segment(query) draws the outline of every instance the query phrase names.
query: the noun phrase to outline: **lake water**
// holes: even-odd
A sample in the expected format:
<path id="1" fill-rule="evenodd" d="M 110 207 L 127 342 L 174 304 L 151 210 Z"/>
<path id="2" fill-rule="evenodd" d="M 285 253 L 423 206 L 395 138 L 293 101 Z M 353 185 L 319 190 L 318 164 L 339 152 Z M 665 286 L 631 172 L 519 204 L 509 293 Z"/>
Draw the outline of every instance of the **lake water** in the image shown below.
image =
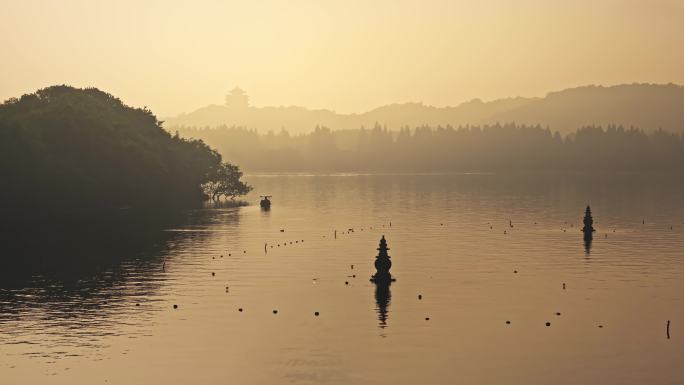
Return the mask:
<path id="1" fill-rule="evenodd" d="M 677 181 L 629 176 L 612 178 L 469 175 L 253 175 L 246 178 L 256 189 L 247 199 L 257 203 L 259 193 L 273 194 L 273 209 L 264 213 L 257 204 L 248 207 L 197 210 L 180 222 L 129 246 L 100 244 L 83 252 L 100 262 L 64 273 L 54 261 L 74 250 L 56 247 L 40 258 L 54 260 L 49 266 L 16 277 L 9 271 L 0 286 L 0 384 L 374 384 L 683 384 L 684 374 L 684 193 Z M 385 288 L 369 282 L 380 236 L 386 236 L 397 281 Z M 597 230 L 591 245 L 586 245 L 579 230 L 586 205 L 591 204 Z M 95 257 L 101 253 L 116 254 L 103 262 Z M 666 321 L 672 321 L 668 340 Z"/>

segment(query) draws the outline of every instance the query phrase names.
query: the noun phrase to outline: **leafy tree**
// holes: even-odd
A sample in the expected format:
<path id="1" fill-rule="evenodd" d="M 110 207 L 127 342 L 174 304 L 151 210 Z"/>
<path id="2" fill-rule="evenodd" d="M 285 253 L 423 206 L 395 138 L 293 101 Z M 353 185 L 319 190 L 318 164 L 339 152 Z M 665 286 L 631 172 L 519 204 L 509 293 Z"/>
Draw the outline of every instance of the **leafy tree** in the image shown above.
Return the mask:
<path id="1" fill-rule="evenodd" d="M 234 200 L 236 197 L 245 195 L 251 191 L 252 187 L 241 181 L 243 175 L 238 166 L 227 163 L 222 163 L 214 170 L 213 170 L 208 181 L 202 185 L 206 195 L 213 201 L 219 201 L 221 197 L 226 197 Z"/>
<path id="2" fill-rule="evenodd" d="M 94 88 L 79 89 L 67 86 L 53 86 L 0 104 L 0 197 L 1 202 L 11 202 L 0 207 L 0 214 L 11 212 L 23 216 L 33 213 L 44 217 L 55 211 L 72 214 L 102 214 L 109 211 L 125 209 L 144 210 L 164 210 L 198 205 L 207 198 L 205 184 L 214 178 L 218 169 L 225 174 L 220 180 L 220 194 L 234 196 L 249 189 L 237 182 L 242 175 L 236 167 L 224 163 L 220 154 L 200 140 L 191 140 L 172 135 L 162 128 L 161 122 L 146 108 L 132 108 L 121 102 L 118 98 Z"/>

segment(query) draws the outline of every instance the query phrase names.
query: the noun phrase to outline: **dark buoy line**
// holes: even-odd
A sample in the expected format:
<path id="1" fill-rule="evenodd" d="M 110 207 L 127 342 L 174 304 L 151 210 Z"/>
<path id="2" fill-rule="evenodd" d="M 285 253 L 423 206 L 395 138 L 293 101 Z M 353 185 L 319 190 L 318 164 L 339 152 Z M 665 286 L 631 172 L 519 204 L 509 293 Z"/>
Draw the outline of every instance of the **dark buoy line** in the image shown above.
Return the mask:
<path id="1" fill-rule="evenodd" d="M 380 241 L 380 245 L 378 249 L 379 253 L 375 261 L 376 273 L 371 277 L 371 281 L 378 285 L 386 283 L 388 287 L 390 282 L 394 282 L 395 278 L 389 273 L 392 263 L 387 252 L 389 250 L 384 234 Z M 596 231 L 593 227 L 594 222 L 591 213 L 590 207 L 587 206 L 583 222 L 585 226 L 581 229 L 587 236 Z M 667 339 L 670 339 L 670 320 L 667 320 L 666 327 L 666 333 Z M 266 253 L 269 245 L 271 249 L 275 245 L 264 242 L 264 252 Z M 354 232 L 354 228 L 349 228 L 347 232 L 341 234 L 350 234 Z M 275 316 L 279 312 L 276 308 L 271 311 Z M 289 241 L 290 245 L 301 242 L 298 240 L 293 241 Z M 314 315 L 316 317 L 320 316 L 320 312 L 315 310 Z M 566 291 L 566 283 L 562 282 L 562 289 Z M 511 325 L 511 320 L 505 320 L 505 325 Z M 509 227 L 513 228 L 512 220 L 509 218 Z M 552 322 L 546 321 L 545 326 L 550 327 Z M 422 300 L 422 294 L 417 294 L 418 300 Z M 598 324 L 597 328 L 604 328 L 604 324 Z M 561 316 L 561 312 L 555 312 L 555 316 Z M 355 265 L 350 263 L 350 269 L 354 269 Z M 174 304 L 172 309 L 178 309 L 178 305 Z M 229 286 L 225 286 L 226 294 L 229 290 Z M 424 317 L 424 321 L 429 321 L 430 317 Z M 519 270 L 515 269 L 512 273 L 517 274 Z M 238 312 L 243 312 L 243 308 L 238 308 Z M 216 275 L 216 272 L 211 272 L 212 277 Z M 490 229 L 494 229 L 492 225 L 488 223 Z M 161 268 L 165 269 L 165 260 Z M 283 246 L 287 245 L 288 241 L 284 241 Z M 334 235 L 336 240 L 337 233 L 336 229 Z M 349 285 L 349 281 L 345 281 L 345 285 Z M 348 277 L 356 278 L 355 274 Z M 140 303 L 135 303 L 135 306 L 140 306 Z M 565 232 L 568 228 L 561 228 Z M 245 255 L 247 250 L 242 250 Z M 213 255 L 212 260 L 217 259 Z M 440 226 L 445 225 L 440 222 Z M 571 224 L 571 229 L 575 225 Z M 279 231 L 284 232 L 284 228 Z M 506 229 L 503 234 L 507 234 Z M 227 256 L 232 256 L 229 252 Z M 223 254 L 219 256 L 223 259 Z M 314 283 L 318 279 L 314 278 Z M 302 238 L 301 243 L 305 242 Z M 391 227 L 391 221 L 388 226 Z M 674 228 L 670 225 L 670 229 Z M 389 300 L 385 305 L 389 304 Z M 277 244 L 278 248 L 281 245 Z"/>

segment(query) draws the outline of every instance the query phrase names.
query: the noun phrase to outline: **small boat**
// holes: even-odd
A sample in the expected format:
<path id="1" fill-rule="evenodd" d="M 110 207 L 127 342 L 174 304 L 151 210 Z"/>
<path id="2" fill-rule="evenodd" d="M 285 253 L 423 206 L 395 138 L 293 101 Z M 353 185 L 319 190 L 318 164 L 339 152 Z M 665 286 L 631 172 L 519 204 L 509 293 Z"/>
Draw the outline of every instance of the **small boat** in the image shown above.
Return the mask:
<path id="1" fill-rule="evenodd" d="M 271 202 L 269 198 L 273 197 L 269 195 L 264 195 L 259 197 L 263 198 L 262 199 L 260 202 L 260 204 L 261 208 L 266 209 L 270 209 L 271 205 Z"/>

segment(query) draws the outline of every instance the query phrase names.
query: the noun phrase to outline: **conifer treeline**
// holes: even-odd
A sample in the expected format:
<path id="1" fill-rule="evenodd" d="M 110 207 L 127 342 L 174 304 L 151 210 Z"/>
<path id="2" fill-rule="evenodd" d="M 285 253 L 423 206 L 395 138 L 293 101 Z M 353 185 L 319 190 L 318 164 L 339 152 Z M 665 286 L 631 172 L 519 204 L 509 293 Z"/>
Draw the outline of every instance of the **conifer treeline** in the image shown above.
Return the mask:
<path id="1" fill-rule="evenodd" d="M 182 136 L 201 139 L 232 161 L 240 163 L 247 171 L 332 172 L 500 172 L 504 171 L 571 172 L 684 172 L 684 140 L 682 135 L 660 130 L 648 133 L 636 128 L 624 128 L 620 126 L 596 127 L 583 127 L 564 137 L 548 128 L 511 124 L 480 126 L 403 128 L 399 131 L 390 131 L 378 125 L 371 129 L 333 131 L 325 127 L 317 127 L 311 134 L 292 136 L 283 130 L 279 133 L 260 134 L 255 131 L 237 127 L 199 128 L 182 127 L 179 131 Z"/>

